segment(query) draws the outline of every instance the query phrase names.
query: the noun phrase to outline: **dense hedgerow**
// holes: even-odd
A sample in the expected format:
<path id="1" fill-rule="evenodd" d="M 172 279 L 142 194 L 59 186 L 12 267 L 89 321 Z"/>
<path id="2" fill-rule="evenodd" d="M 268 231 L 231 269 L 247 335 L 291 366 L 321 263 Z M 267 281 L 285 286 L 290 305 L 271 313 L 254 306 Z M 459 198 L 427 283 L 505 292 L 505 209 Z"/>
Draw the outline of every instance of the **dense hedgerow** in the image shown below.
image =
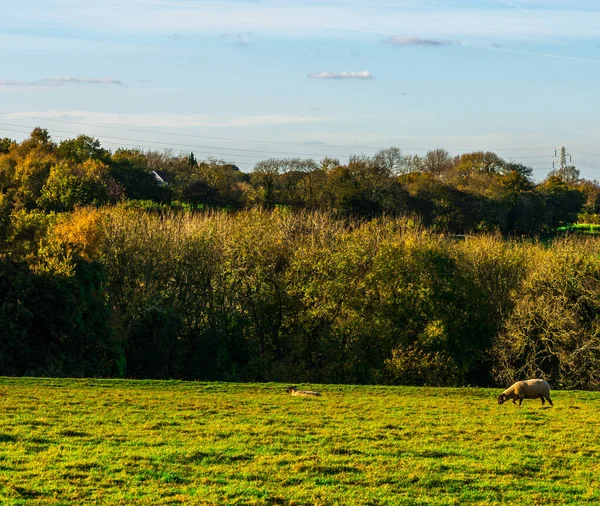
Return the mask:
<path id="1" fill-rule="evenodd" d="M 461 238 L 435 233 L 409 218 L 381 218 L 368 221 L 338 220 L 325 213 L 296 213 L 283 210 L 191 213 L 166 211 L 151 212 L 119 206 L 106 208 L 85 208 L 36 220 L 23 220 L 21 238 L 14 236 L 12 253 L 1 257 L 0 374 L 126 377 L 444 385 L 481 385 L 540 375 L 565 387 L 598 389 L 600 280 L 600 243 L 595 239 L 566 238 L 547 245 L 531 240 L 514 240 L 491 234 Z"/>

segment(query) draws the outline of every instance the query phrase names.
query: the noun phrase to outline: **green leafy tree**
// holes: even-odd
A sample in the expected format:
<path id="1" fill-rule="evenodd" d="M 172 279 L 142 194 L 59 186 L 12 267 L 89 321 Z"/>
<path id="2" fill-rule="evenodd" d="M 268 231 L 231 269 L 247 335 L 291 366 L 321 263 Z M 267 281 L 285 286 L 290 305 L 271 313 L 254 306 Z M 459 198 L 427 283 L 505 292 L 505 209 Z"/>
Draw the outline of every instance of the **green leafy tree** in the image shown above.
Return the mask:
<path id="1" fill-rule="evenodd" d="M 524 377 L 542 376 L 561 388 L 600 390 L 600 381 L 597 373 L 600 358 L 600 265 L 598 261 L 597 246 L 591 243 L 562 241 L 550 249 L 531 249 L 528 253 L 530 263 L 525 278 L 515 294 L 514 309 L 507 315 L 501 332 L 496 336 L 492 353 L 494 360 L 494 375 L 497 380 L 506 384 Z"/>
<path id="2" fill-rule="evenodd" d="M 120 148 L 113 153 L 109 164 L 109 169 L 110 175 L 123 189 L 125 196 L 130 199 L 141 200 L 150 200 L 156 202 L 166 202 L 170 201 L 170 187 L 158 184 L 157 180 L 151 173 L 149 161 L 147 155 L 139 149 L 126 149 Z"/>
<path id="3" fill-rule="evenodd" d="M 103 163 L 91 160 L 76 165 L 66 162 L 61 162 L 53 166 L 41 192 L 38 203 L 41 208 L 48 211 L 66 211 L 71 210 L 78 206 L 93 205 L 101 205 L 111 200 L 110 187 L 110 181 L 108 169 Z"/>
<path id="4" fill-rule="evenodd" d="M 86 135 L 81 135 L 76 138 L 61 141 L 56 150 L 58 157 L 63 160 L 67 160 L 76 164 L 82 163 L 89 160 L 99 161 L 104 163 L 108 163 L 110 156 L 109 152 L 103 149 L 99 140 Z"/>
<path id="5" fill-rule="evenodd" d="M 24 158 L 30 151 L 34 151 L 40 154 L 47 154 L 54 153 L 56 149 L 56 145 L 52 140 L 50 135 L 47 129 L 36 127 L 32 131 L 27 139 L 23 140 L 15 149 L 19 157 Z"/>
<path id="6" fill-rule="evenodd" d="M 546 229 L 551 231 L 560 226 L 568 225 L 576 222 L 585 202 L 585 195 L 578 189 L 570 186 L 557 176 L 549 176 L 545 181 L 536 187 L 536 191 L 543 196 L 545 203 L 545 223 Z"/>
<path id="7" fill-rule="evenodd" d="M 368 217 L 378 216 L 383 213 L 396 214 L 402 214 L 407 211 L 408 194 L 399 181 L 394 175 L 390 164 L 382 164 L 372 159 L 365 157 L 351 157 L 347 165 L 335 167 L 327 173 L 327 192 L 334 210 L 343 214 Z"/>
<path id="8" fill-rule="evenodd" d="M 546 228 L 546 203 L 544 195 L 536 191 L 523 191 L 515 194 L 507 220 L 507 227 L 506 232 L 518 235 L 529 235 L 533 236 L 538 234 Z"/>
<path id="9" fill-rule="evenodd" d="M 78 263 L 73 276 L 68 277 L 34 273 L 26 264 L 7 261 L 0 259 L 0 374 L 9 375 L 91 377 L 96 376 L 120 376 L 124 372 L 123 352 L 122 345 L 111 327 L 110 310 L 105 301 L 102 290 L 103 268 L 98 264 Z"/>
<path id="10" fill-rule="evenodd" d="M 281 161 L 276 159 L 269 159 L 257 163 L 255 166 L 250 178 L 251 183 L 260 190 L 262 203 L 267 209 L 272 209 L 279 200 L 280 187 Z"/>
<path id="11" fill-rule="evenodd" d="M 583 212 L 589 215 L 594 215 L 600 213 L 600 184 L 596 181 L 584 180 L 580 180 L 577 187 L 585 196 L 585 202 Z"/>
<path id="12" fill-rule="evenodd" d="M 7 153 L 9 152 L 12 146 L 16 145 L 16 142 L 9 138 L 5 137 L 4 138 L 0 138 L 0 154 Z"/>
<path id="13" fill-rule="evenodd" d="M 318 188 L 319 182 L 323 183 L 325 180 L 324 172 L 314 160 L 293 158 L 289 159 L 281 160 L 281 173 L 280 179 L 281 191 L 281 200 L 283 204 L 292 206 L 298 208 L 314 208 L 319 205 L 322 188 Z"/>

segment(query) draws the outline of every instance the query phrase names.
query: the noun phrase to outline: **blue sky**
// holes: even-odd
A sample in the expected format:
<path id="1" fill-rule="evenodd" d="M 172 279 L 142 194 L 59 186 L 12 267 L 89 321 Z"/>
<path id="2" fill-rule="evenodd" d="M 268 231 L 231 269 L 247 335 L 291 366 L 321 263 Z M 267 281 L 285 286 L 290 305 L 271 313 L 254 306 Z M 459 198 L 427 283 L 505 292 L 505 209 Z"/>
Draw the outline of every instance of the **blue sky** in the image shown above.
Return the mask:
<path id="1" fill-rule="evenodd" d="M 5 0 L 0 25 L 0 135 L 21 139 L 36 125 L 47 127 L 56 140 L 84 133 L 98 137 L 111 150 L 121 145 L 195 152 L 199 158 L 211 155 L 236 162 L 245 171 L 261 158 L 303 155 L 345 157 L 352 153 L 372 154 L 380 147 L 398 146 L 407 154 L 443 147 L 454 153 L 484 149 L 532 165 L 539 180 L 551 169 L 554 148 L 564 144 L 585 177 L 600 180 L 600 3 L 596 0 L 448 0 L 346 0 L 303 1 L 247 0 L 212 1 L 194 0 L 52 0 Z"/>

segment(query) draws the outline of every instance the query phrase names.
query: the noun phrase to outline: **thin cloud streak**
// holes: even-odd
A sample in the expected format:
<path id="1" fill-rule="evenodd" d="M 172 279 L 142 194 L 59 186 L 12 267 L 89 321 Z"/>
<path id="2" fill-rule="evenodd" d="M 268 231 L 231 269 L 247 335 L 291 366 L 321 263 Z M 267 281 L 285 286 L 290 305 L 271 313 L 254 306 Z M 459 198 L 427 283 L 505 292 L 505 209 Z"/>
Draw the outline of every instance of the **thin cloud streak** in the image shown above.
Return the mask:
<path id="1" fill-rule="evenodd" d="M 89 78 L 67 77 L 51 77 L 40 80 L 41 83 L 45 83 L 58 85 L 69 84 L 82 84 L 105 85 L 115 85 L 120 86 L 124 85 L 124 82 L 120 80 L 108 78 Z"/>
<path id="2" fill-rule="evenodd" d="M 541 57 L 558 59 L 588 63 L 599 64 L 600 60 L 595 60 L 549 53 L 545 53 L 512 49 L 503 47 L 499 44 L 495 43 L 486 46 L 477 44 L 456 42 L 455 44 L 467 48 L 474 48 L 491 50 L 496 51 L 502 51 L 528 55 Z M 338 30 L 377 35 L 387 37 L 386 41 L 388 39 L 399 36 L 388 33 L 374 30 L 349 28 L 345 27 L 336 26 L 329 28 Z"/>
<path id="3" fill-rule="evenodd" d="M 570 8 L 564 9 L 564 3 L 520 0 L 516 4 L 510 0 L 487 1 L 483 7 L 467 8 L 464 1 L 446 2 L 424 0 L 415 6 L 416 2 L 397 2 L 405 8 L 388 9 L 389 4 L 376 1 L 365 3 L 356 9 L 348 8 L 347 2 L 337 1 L 303 3 L 298 0 L 291 0 L 283 5 L 275 0 L 256 2 L 223 0 L 219 1 L 208 0 L 189 2 L 150 2 L 143 0 L 111 0 L 108 7 L 105 2 L 81 2 L 77 0 L 63 0 L 52 3 L 51 9 L 37 0 L 22 0 L 20 9 L 9 9 L 0 21 L 0 29 L 26 30 L 30 33 L 44 33 L 50 24 L 54 29 L 124 34 L 172 34 L 174 29 L 182 36 L 198 33 L 215 34 L 250 31 L 262 34 L 276 34 L 290 36 L 304 36 L 323 35 L 327 25 L 338 24 L 357 28 L 368 27 L 398 33 L 412 33 L 435 34 L 444 38 L 463 40 L 467 38 L 486 37 L 526 40 L 533 38 L 568 39 L 596 38 L 600 19 L 600 10 L 588 7 L 591 2 L 569 2 Z"/>
<path id="4" fill-rule="evenodd" d="M 298 116 L 279 114 L 273 114 L 242 116 L 226 116 L 201 114 L 149 113 L 132 114 L 124 113 L 111 113 L 74 110 L 57 110 L 44 112 L 34 111 L 15 112 L 10 114 L 22 119 L 31 118 L 42 118 L 64 120 L 92 124 L 98 127 L 110 126 L 178 128 L 201 127 L 241 127 L 287 125 L 309 123 L 327 122 L 329 118 L 321 116 Z"/>
<path id="5" fill-rule="evenodd" d="M 308 74 L 307 77 L 313 79 L 323 79 L 346 80 L 365 80 L 374 79 L 373 75 L 369 71 L 365 70 L 364 71 L 354 72 L 349 72 L 345 71 L 341 72 L 333 72 L 323 71 L 321 72 Z"/>
<path id="6" fill-rule="evenodd" d="M 412 46 L 435 47 L 451 46 L 456 45 L 460 45 L 460 42 L 456 41 L 446 40 L 424 39 L 418 37 L 414 37 L 400 36 L 395 35 L 387 38 L 384 42 L 389 45 L 396 46 Z"/>
<path id="7" fill-rule="evenodd" d="M 71 84 L 80 85 L 97 85 L 124 86 L 124 82 L 120 80 L 107 78 L 95 78 L 63 77 L 49 77 L 31 81 L 13 80 L 0 80 L 0 87 L 59 87 Z"/>
<path id="8" fill-rule="evenodd" d="M 508 6 L 516 9 L 523 10 L 525 9 L 523 7 L 519 5 L 508 1 L 502 0 L 490 0 L 490 3 L 500 4 Z"/>
<path id="9" fill-rule="evenodd" d="M 535 56 L 557 59 L 581 62 L 587 63 L 600 64 L 600 60 L 595 60 L 568 56 L 549 53 L 544 53 L 528 51 L 519 50 L 502 47 L 496 44 L 496 45 L 485 46 L 475 45 L 469 45 L 465 47 L 477 48 L 490 50 L 497 51 L 501 51 L 514 53 Z"/>

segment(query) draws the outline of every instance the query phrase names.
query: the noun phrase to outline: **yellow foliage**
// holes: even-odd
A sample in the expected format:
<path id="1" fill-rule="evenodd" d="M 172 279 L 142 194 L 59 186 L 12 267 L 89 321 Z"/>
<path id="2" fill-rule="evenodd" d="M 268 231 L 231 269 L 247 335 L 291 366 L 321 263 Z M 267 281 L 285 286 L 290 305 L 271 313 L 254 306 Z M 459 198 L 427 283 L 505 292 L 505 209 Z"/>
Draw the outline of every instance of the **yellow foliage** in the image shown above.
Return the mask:
<path id="1" fill-rule="evenodd" d="M 15 168 L 15 174 L 14 174 L 16 181 L 22 185 L 26 184 L 32 180 L 36 180 L 40 179 L 45 180 L 49 172 L 50 168 L 56 161 L 55 157 L 50 154 L 42 154 L 32 151 L 26 155 L 24 159 L 19 160 Z"/>
<path id="2" fill-rule="evenodd" d="M 48 177 L 51 167 L 56 161 L 53 155 L 46 153 L 39 153 L 36 151 L 31 151 L 25 155 L 23 159 L 18 159 L 13 171 L 11 184 L 16 188 L 16 193 L 14 197 L 16 208 L 32 206 L 35 202 L 42 188 Z"/>
<path id="3" fill-rule="evenodd" d="M 101 180 L 108 176 L 109 170 L 107 166 L 103 163 L 97 160 L 89 159 L 80 164 L 78 164 L 76 168 L 76 172 L 79 172 L 81 175 L 91 179 Z"/>
<path id="4" fill-rule="evenodd" d="M 0 188 L 6 188 L 12 185 L 12 181 L 14 177 L 15 167 L 16 163 L 9 155 L 5 154 L 0 154 Z"/>
<path id="5" fill-rule="evenodd" d="M 57 223 L 50 234 L 51 238 L 51 242 L 64 247 L 67 256 L 77 255 L 87 261 L 99 260 L 99 257 L 104 235 L 100 212 L 93 208 L 79 208 L 71 213 L 64 215 Z"/>

